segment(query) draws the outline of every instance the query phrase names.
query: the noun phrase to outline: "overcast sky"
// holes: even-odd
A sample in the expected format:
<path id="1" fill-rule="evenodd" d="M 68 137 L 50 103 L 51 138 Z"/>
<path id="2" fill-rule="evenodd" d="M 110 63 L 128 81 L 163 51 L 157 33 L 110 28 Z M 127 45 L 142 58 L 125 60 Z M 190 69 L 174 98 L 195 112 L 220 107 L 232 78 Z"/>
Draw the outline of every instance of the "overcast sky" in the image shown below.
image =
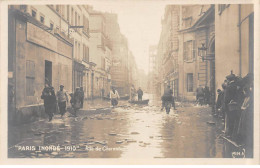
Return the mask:
<path id="1" fill-rule="evenodd" d="M 117 13 L 118 15 L 118 20 L 122 34 L 126 36 L 128 40 L 129 48 L 132 51 L 136 61 L 138 68 L 144 69 L 147 74 L 148 71 L 148 49 L 150 45 L 158 45 L 161 29 L 161 19 L 164 13 L 165 4 L 159 2 L 155 2 L 141 1 L 142 2 L 134 1 L 126 1 L 122 2 L 118 1 L 113 1 L 105 2 L 103 1 L 99 3 L 92 3 L 94 9 L 96 10 Z"/>

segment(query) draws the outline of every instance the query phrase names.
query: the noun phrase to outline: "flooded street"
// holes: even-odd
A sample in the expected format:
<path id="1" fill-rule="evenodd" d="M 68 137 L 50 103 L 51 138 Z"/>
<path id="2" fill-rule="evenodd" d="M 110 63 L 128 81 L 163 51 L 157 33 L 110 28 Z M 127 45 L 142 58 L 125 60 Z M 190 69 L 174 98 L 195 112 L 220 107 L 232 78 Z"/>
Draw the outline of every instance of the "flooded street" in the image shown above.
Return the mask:
<path id="1" fill-rule="evenodd" d="M 160 99 L 152 95 L 145 95 L 145 97 L 150 99 L 149 105 L 132 105 L 125 101 L 119 101 L 119 107 L 113 108 L 109 108 L 109 102 L 103 102 L 103 109 L 84 109 L 79 112 L 76 118 L 68 112 L 62 119 L 59 115 L 55 115 L 54 119 L 49 123 L 46 118 L 36 122 L 18 126 L 9 126 L 9 157 L 14 158 L 39 158 L 51 157 L 60 158 L 156 158 L 203 158 L 210 157 L 215 158 L 230 157 L 240 150 L 230 143 L 221 137 L 223 125 L 222 121 L 216 118 L 211 115 L 211 108 L 206 106 L 200 107 L 193 104 L 176 102 L 177 110 L 171 110 L 168 116 L 165 111 L 161 111 L 161 104 Z"/>

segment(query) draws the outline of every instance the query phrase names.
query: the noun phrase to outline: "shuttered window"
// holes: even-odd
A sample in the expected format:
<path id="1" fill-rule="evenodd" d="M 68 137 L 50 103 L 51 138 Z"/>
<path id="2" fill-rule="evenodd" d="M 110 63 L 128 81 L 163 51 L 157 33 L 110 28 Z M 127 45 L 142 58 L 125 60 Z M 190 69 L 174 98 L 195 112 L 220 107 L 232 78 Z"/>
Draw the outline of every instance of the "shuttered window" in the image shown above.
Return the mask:
<path id="1" fill-rule="evenodd" d="M 184 61 L 188 61 L 188 62 L 192 61 L 192 63 L 195 59 L 196 55 L 196 44 L 195 42 L 197 41 L 193 40 L 189 40 L 191 41 L 184 42 L 183 47 L 183 57 Z"/>
<path id="2" fill-rule="evenodd" d="M 187 92 L 193 92 L 193 73 L 187 73 Z"/>

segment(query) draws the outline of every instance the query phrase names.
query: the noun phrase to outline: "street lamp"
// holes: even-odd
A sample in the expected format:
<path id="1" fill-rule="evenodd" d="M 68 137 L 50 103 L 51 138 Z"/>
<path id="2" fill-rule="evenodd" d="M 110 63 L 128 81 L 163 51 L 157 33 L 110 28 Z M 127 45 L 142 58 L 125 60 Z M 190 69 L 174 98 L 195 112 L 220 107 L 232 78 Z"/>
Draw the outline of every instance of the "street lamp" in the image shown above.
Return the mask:
<path id="1" fill-rule="evenodd" d="M 201 57 L 203 62 L 206 60 L 207 61 L 214 61 L 215 57 L 214 58 L 214 54 L 208 54 L 207 51 L 208 48 L 205 47 L 205 43 L 202 43 L 202 47 L 198 47 L 198 56 L 200 56 Z"/>
<path id="2" fill-rule="evenodd" d="M 205 47 L 205 43 L 202 43 L 202 47 L 198 47 L 198 56 L 200 56 L 201 57 L 203 62 L 204 62 L 206 54 L 207 54 L 207 48 Z"/>

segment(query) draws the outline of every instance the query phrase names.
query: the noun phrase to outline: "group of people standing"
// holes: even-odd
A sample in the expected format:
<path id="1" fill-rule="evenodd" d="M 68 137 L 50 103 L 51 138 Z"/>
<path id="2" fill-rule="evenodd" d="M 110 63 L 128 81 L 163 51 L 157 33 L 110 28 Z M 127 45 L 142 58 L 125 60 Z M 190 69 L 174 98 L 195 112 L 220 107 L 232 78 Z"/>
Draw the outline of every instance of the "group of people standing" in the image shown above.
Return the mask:
<path id="1" fill-rule="evenodd" d="M 205 86 L 204 88 L 201 86 L 199 86 L 196 91 L 196 99 L 197 103 L 199 103 L 201 105 L 206 105 L 208 104 L 209 106 L 210 102 L 210 91 L 208 86 Z"/>
<path id="2" fill-rule="evenodd" d="M 45 112 L 49 117 L 49 121 L 51 121 L 54 115 L 57 111 L 59 111 L 61 115 L 61 117 L 66 113 L 66 109 L 69 102 L 68 94 L 67 93 L 64 89 L 64 85 L 60 85 L 60 89 L 55 95 L 55 91 L 53 87 L 48 84 L 46 84 L 45 87 L 42 92 L 41 99 L 45 100 L 44 101 L 44 104 Z M 82 87 L 80 88 L 76 88 L 75 93 L 71 93 L 70 96 L 71 97 L 70 100 L 71 106 L 74 111 L 74 115 L 76 116 L 77 111 L 81 108 L 83 108 L 84 96 L 84 92 Z"/>
<path id="3" fill-rule="evenodd" d="M 236 142 L 240 144 L 246 145 L 247 147 L 252 148 L 253 138 L 253 92 L 254 94 L 253 87 L 253 74 L 249 73 L 243 78 L 237 76 L 232 73 L 227 76 L 222 86 L 222 90 L 220 89 L 217 90 L 218 95 L 216 105 L 216 114 L 224 120 L 225 126 L 224 131 L 227 137 L 229 137 Z"/>
<path id="4" fill-rule="evenodd" d="M 136 94 L 137 92 L 138 97 L 138 101 L 142 101 L 143 93 L 143 91 L 140 86 L 139 88 L 136 92 L 136 90 L 132 84 L 131 91 L 130 90 L 131 94 L 131 100 L 134 101 Z"/>

